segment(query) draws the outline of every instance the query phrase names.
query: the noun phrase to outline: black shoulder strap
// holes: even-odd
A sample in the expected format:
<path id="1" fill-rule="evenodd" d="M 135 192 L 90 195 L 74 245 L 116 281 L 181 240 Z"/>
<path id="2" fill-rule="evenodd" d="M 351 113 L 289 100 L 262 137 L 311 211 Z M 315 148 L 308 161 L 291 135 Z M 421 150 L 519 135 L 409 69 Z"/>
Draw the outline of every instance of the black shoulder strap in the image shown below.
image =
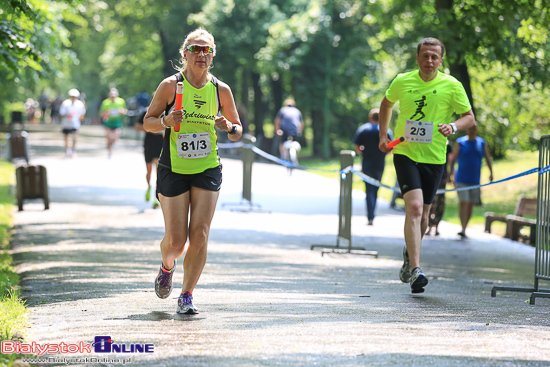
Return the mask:
<path id="1" fill-rule="evenodd" d="M 211 82 L 215 85 L 216 89 L 216 95 L 217 109 L 218 115 L 220 115 L 221 105 L 220 107 L 219 89 L 219 80 L 213 75 L 211 75 Z"/>

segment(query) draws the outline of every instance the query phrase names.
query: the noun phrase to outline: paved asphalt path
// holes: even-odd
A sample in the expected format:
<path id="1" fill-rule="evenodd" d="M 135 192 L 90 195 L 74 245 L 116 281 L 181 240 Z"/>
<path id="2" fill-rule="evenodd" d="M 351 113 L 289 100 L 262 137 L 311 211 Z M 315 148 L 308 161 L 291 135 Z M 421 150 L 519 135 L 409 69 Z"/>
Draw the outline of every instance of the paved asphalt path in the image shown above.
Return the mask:
<path id="1" fill-rule="evenodd" d="M 120 366 L 103 359 L 101 363 L 75 363 L 74 357 L 129 359 L 134 366 L 550 366 L 549 299 L 538 298 L 535 306 L 527 303 L 529 293 L 501 292 L 493 299 L 489 293 L 494 285 L 533 286 L 534 248 L 491 235 L 472 231 L 470 240 L 457 240 L 458 226 L 442 222 L 440 237 L 427 237 L 423 246 L 423 266 L 430 282 L 423 295 L 411 295 L 409 287 L 398 280 L 403 242 L 403 212 L 391 210 L 383 200 L 374 226 L 366 226 L 363 192 L 353 192 L 352 245 L 379 252 L 379 257 L 356 255 L 324 255 L 309 249 L 312 244 L 336 245 L 338 222 L 338 182 L 299 170 L 288 176 L 285 167 L 258 162 L 253 165 L 252 202 L 261 206 L 252 211 L 241 211 L 242 163 L 237 159 L 223 158 L 224 180 L 210 235 L 208 261 L 193 297 L 200 313 L 189 317 L 174 313 L 183 270 L 179 266 L 174 279 L 176 288 L 168 300 L 157 299 L 152 286 L 160 264 L 159 243 L 163 235 L 163 212 L 145 201 L 145 171 L 139 134 L 126 129 L 123 140 L 116 146 L 112 160 L 107 158 L 102 128 L 95 126 L 82 126 L 77 159 L 65 158 L 58 126 L 30 127 L 31 163 L 44 165 L 48 172 L 51 206 L 46 212 L 40 200 L 26 201 L 22 212 L 16 212 L 13 253 L 30 313 L 30 324 L 25 341 L 40 343 L 93 343 L 95 336 L 110 336 L 116 344 L 154 344 L 154 353 L 56 355 L 74 366 Z"/>

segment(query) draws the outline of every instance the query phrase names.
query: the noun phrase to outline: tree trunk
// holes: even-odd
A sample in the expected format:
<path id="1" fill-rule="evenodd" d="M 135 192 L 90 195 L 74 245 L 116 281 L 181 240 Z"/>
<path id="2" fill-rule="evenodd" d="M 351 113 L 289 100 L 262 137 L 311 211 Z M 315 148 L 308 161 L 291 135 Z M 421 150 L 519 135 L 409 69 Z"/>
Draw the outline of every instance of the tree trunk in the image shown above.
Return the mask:
<path id="1" fill-rule="evenodd" d="M 313 136 L 313 155 L 317 157 L 322 156 L 324 151 L 323 134 L 315 132 L 323 132 L 324 128 L 324 115 L 322 109 L 315 109 L 311 111 L 312 124 Z"/>
<path id="2" fill-rule="evenodd" d="M 263 93 L 261 89 L 260 82 L 260 74 L 253 72 L 251 76 L 252 76 L 252 80 L 254 92 L 254 105 L 253 118 L 255 129 L 255 135 L 257 138 L 264 137 L 264 132 L 263 125 L 265 117 L 265 113 Z"/>
<path id="3" fill-rule="evenodd" d="M 474 112 L 475 114 L 474 104 L 471 87 L 471 83 L 467 65 L 463 54 L 455 50 L 462 50 L 459 46 L 462 41 L 459 34 L 450 35 L 448 32 L 441 32 L 443 35 L 448 34 L 447 38 L 442 38 L 441 40 L 446 47 L 445 58 L 449 65 L 451 75 L 458 79 L 463 85 Z M 453 11 L 453 6 L 454 0 L 435 0 L 435 6 L 436 10 L 440 16 L 443 24 L 456 24 L 452 29 L 459 29 L 462 27 L 456 25 L 458 22 Z"/>

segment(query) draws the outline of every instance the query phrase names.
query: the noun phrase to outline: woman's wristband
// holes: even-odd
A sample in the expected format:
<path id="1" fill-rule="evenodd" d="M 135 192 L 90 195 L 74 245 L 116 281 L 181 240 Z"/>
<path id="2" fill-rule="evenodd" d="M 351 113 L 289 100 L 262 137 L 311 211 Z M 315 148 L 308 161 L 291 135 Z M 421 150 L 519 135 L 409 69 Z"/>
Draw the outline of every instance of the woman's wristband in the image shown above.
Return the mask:
<path id="1" fill-rule="evenodd" d="M 163 120 L 164 116 L 161 116 L 161 117 L 160 121 L 162 126 L 166 129 L 170 128 L 169 127 L 165 125 Z"/>
<path id="2" fill-rule="evenodd" d="M 238 125 L 232 123 L 232 127 L 231 128 L 228 132 L 228 134 L 235 135 L 237 133 L 237 129 Z"/>

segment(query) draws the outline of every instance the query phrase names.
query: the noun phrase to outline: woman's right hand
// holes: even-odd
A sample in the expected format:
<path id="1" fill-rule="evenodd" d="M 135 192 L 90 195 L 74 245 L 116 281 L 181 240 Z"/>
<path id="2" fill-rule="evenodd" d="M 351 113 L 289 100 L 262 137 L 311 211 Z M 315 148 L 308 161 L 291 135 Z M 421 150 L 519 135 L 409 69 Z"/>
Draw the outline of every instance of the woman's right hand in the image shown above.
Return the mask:
<path id="1" fill-rule="evenodd" d="M 183 121 L 183 110 L 180 110 L 176 111 L 174 110 L 164 117 L 164 124 L 169 127 L 173 127 L 178 125 L 179 124 Z"/>

